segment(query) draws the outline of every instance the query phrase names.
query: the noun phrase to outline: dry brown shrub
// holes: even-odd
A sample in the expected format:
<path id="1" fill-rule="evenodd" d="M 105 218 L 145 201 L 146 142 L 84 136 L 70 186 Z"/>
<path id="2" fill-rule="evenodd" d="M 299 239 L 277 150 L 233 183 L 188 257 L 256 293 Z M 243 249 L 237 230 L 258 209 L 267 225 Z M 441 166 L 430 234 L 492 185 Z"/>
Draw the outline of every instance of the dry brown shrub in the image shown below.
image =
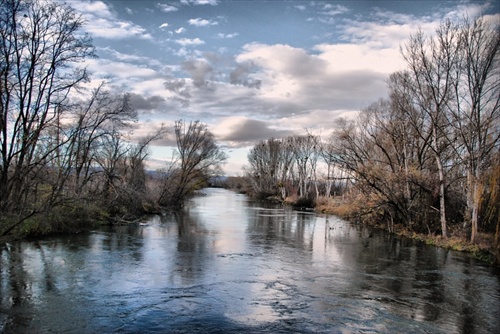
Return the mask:
<path id="1" fill-rule="evenodd" d="M 298 195 L 293 195 L 286 197 L 283 201 L 284 203 L 289 205 L 293 205 L 297 202 L 299 198 Z"/>

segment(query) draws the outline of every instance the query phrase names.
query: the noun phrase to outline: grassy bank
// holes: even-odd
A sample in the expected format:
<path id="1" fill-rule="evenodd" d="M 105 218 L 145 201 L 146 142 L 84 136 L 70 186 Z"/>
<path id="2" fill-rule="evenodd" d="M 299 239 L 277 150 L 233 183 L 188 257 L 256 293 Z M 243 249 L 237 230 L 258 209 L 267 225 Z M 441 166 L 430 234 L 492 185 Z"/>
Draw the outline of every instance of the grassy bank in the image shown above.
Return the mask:
<path id="1" fill-rule="evenodd" d="M 61 234 L 76 233 L 89 230 L 103 224 L 109 224 L 109 213 L 97 206 L 88 204 L 80 205 L 76 203 L 59 206 L 48 212 L 36 213 L 26 217 L 20 217 L 15 215 L 9 216 L 5 216 L 0 219 L 0 231 L 11 230 L 4 234 L 1 240 L 13 240 L 45 236 L 57 234 Z"/>
<path id="2" fill-rule="evenodd" d="M 335 215 L 340 217 L 349 221 L 357 221 L 395 234 L 399 236 L 419 240 L 429 245 L 440 247 L 457 251 L 466 252 L 471 254 L 476 258 L 495 266 L 500 266 L 500 247 L 495 246 L 495 236 L 491 233 L 480 232 L 476 242 L 474 243 L 469 242 L 466 232 L 461 228 L 450 229 L 450 235 L 446 238 L 430 233 L 423 233 L 411 230 L 407 227 L 393 222 L 387 221 L 387 217 L 382 217 L 378 211 L 369 208 L 372 207 L 366 198 L 357 198 L 346 200 L 339 198 L 323 198 L 316 199 L 315 208 L 315 212 Z"/>
<path id="3" fill-rule="evenodd" d="M 493 265 L 500 266 L 500 261 L 499 254 L 495 255 L 495 249 L 491 246 L 494 242 L 494 236 L 484 233 L 479 233 L 478 242 L 473 244 L 468 241 L 465 237 L 461 236 L 453 235 L 445 239 L 441 236 L 428 235 L 419 233 L 411 232 L 403 230 L 396 231 L 397 235 L 422 241 L 428 245 L 435 246 L 457 251 L 470 253 L 476 258 Z"/>

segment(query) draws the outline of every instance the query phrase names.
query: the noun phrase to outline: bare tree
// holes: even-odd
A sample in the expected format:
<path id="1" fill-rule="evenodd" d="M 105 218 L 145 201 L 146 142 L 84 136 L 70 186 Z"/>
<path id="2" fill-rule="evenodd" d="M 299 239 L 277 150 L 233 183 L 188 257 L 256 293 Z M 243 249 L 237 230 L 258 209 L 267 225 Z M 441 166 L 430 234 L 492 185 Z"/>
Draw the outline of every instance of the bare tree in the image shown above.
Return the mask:
<path id="1" fill-rule="evenodd" d="M 273 196 L 279 193 L 284 200 L 287 194 L 287 184 L 289 176 L 293 163 L 293 152 L 290 138 L 279 139 L 271 138 L 271 139 L 260 141 L 251 149 L 248 155 L 249 166 L 247 173 L 252 184 L 255 193 L 259 196 Z"/>
<path id="2" fill-rule="evenodd" d="M 128 183 L 134 191 L 142 193 L 146 191 L 146 184 L 145 161 L 149 153 L 149 145 L 162 137 L 167 133 L 166 127 L 162 124 L 160 128 L 155 132 L 143 138 L 135 145 L 131 146 L 128 156 L 128 164 L 126 174 Z"/>
<path id="3" fill-rule="evenodd" d="M 311 180 L 316 181 L 316 168 L 320 150 L 319 138 L 310 134 L 302 136 L 295 136 L 291 138 L 291 142 L 295 164 L 298 173 L 299 195 L 301 197 L 307 197 Z"/>
<path id="4" fill-rule="evenodd" d="M 202 187 L 209 179 L 221 173 L 221 165 L 227 159 L 227 155 L 223 152 L 217 144 L 213 135 L 205 124 L 198 121 L 191 122 L 187 125 L 183 119 L 175 122 L 174 130 L 176 138 L 177 148 L 175 156 L 176 160 L 172 166 L 168 171 L 168 182 L 163 186 L 163 190 L 159 201 L 161 205 L 182 206 L 186 198 L 190 196 L 196 190 Z"/>
<path id="5" fill-rule="evenodd" d="M 0 201 L 0 211 L 5 212 L 30 211 L 27 201 L 30 191 L 29 182 L 34 171 L 45 163 L 47 156 L 57 149 L 57 145 L 43 147 L 49 151 L 40 150 L 41 139 L 57 117 L 70 91 L 87 79 L 87 70 L 73 66 L 95 53 L 89 37 L 78 32 L 84 23 L 82 18 L 70 6 L 43 1 L 1 0 L 0 11 L 0 157 L 0 191 L 2 195 Z"/>
<path id="6" fill-rule="evenodd" d="M 70 124 L 63 129 L 62 133 L 70 141 L 64 148 L 71 167 L 74 180 L 74 191 L 78 195 L 89 180 L 98 172 L 94 168 L 99 165 L 104 165 L 97 160 L 103 156 L 103 152 L 117 149 L 121 144 L 121 131 L 129 127 L 131 122 L 136 121 L 136 113 L 130 106 L 128 94 L 121 95 L 113 94 L 107 89 L 104 82 L 94 89 L 88 101 L 82 101 L 74 107 L 75 111 L 72 115 L 66 115 Z M 108 152 L 104 156 L 111 158 L 117 154 Z"/>
<path id="7" fill-rule="evenodd" d="M 500 36 L 498 25 L 494 26 L 490 25 L 480 18 L 474 20 L 464 19 L 457 32 L 460 44 L 460 58 L 459 79 L 454 86 L 456 98 L 450 106 L 453 121 L 452 125 L 455 130 L 455 136 L 461 144 L 457 153 L 467 168 L 467 208 L 466 221 L 470 223 L 471 229 L 471 242 L 475 242 L 478 230 L 479 213 L 483 173 L 491 164 L 492 151 L 500 144 L 500 68 L 499 64 Z"/>
<path id="8" fill-rule="evenodd" d="M 454 87 L 458 79 L 459 53 L 460 43 L 456 25 L 448 20 L 441 24 L 436 33 L 436 37 L 426 38 L 421 30 L 410 37 L 410 40 L 402 50 L 402 54 L 408 65 L 412 78 L 411 82 L 412 96 L 420 109 L 428 115 L 430 121 L 428 125 L 431 136 L 431 147 L 436 164 L 439 182 L 439 207 L 442 236 L 447 238 L 446 197 L 445 189 L 447 185 L 446 174 L 446 165 L 445 153 L 451 143 L 448 132 L 450 121 L 449 105 L 454 98 Z"/>
<path id="9" fill-rule="evenodd" d="M 327 166 L 327 170 L 325 178 L 325 195 L 328 199 L 331 196 L 332 188 L 334 181 L 335 166 L 336 156 L 335 148 L 334 144 L 335 138 L 330 135 L 326 141 L 323 140 L 321 141 L 320 154 Z"/>

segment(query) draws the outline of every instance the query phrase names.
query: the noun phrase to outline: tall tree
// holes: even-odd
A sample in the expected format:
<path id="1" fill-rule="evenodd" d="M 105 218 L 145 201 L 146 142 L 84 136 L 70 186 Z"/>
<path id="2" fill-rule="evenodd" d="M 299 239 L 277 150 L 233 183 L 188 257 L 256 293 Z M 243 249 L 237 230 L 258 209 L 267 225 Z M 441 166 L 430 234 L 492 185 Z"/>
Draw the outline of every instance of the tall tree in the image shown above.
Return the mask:
<path id="1" fill-rule="evenodd" d="M 0 7 L 0 184 L 0 212 L 18 212 L 26 210 L 30 189 L 29 183 L 32 175 L 42 165 L 46 164 L 46 157 L 58 149 L 57 145 L 43 147 L 50 150 L 39 150 L 43 138 L 52 123 L 58 118 L 70 91 L 87 79 L 87 70 L 75 66 L 86 58 L 94 56 L 94 48 L 89 37 L 79 32 L 84 22 L 82 17 L 67 5 L 45 1 L 1 0 Z"/>
<path id="2" fill-rule="evenodd" d="M 494 27 L 480 18 L 472 20 L 464 19 L 459 28 L 460 59 L 459 78 L 455 86 L 455 100 L 450 109 L 453 120 L 452 124 L 457 138 L 462 145 L 459 155 L 467 169 L 467 209 L 466 220 L 470 223 L 471 231 L 471 242 L 475 242 L 477 236 L 483 174 L 492 163 L 491 157 L 494 149 L 498 147 L 500 140 L 500 36 L 498 23 Z"/>
<path id="3" fill-rule="evenodd" d="M 439 207 L 442 236 L 447 238 L 446 197 L 445 189 L 447 185 L 446 174 L 446 160 L 445 153 L 450 144 L 449 137 L 449 106 L 454 97 L 454 86 L 458 80 L 457 71 L 459 64 L 459 37 L 456 26 L 449 20 L 442 23 L 436 32 L 436 37 L 426 37 L 421 30 L 410 37 L 409 41 L 402 50 L 402 54 L 408 65 L 412 78 L 412 96 L 418 107 L 428 115 L 430 121 L 428 125 L 431 136 L 431 146 L 437 169 L 439 184 Z"/>

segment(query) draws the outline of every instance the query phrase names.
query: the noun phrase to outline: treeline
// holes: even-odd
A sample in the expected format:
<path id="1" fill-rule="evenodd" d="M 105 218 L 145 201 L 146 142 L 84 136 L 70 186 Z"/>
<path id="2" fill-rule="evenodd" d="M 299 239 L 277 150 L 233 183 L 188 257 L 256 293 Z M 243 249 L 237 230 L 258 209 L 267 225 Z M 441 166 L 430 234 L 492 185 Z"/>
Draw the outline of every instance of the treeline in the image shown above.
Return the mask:
<path id="1" fill-rule="evenodd" d="M 78 65 L 96 55 L 90 36 L 81 34 L 80 30 L 85 21 L 70 6 L 44 1 L 1 0 L 0 17 L 0 236 L 11 234 L 34 234 L 64 231 L 85 227 L 94 221 L 127 221 L 139 214 L 178 207 L 220 169 L 220 165 L 226 158 L 225 154 L 220 150 L 207 126 L 199 122 L 177 121 L 172 130 L 163 127 L 138 143 L 132 143 L 128 138 L 138 114 L 131 108 L 129 95 L 110 92 L 103 83 L 91 92 L 82 89 L 82 84 L 89 81 L 89 72 Z M 145 165 L 150 143 L 169 134 L 174 134 L 177 147 L 168 166 L 155 173 L 147 173 Z"/>
<path id="2" fill-rule="evenodd" d="M 266 197 L 271 196 L 309 198 L 318 203 L 333 194 L 345 196 L 353 206 L 345 214 L 356 214 L 361 218 L 386 222 L 390 231 L 396 226 L 420 233 L 439 234 L 444 238 L 453 235 L 461 235 L 473 243 L 478 241 L 479 231 L 495 234 L 495 245 L 500 245 L 500 102 L 499 27 L 490 25 L 482 19 L 464 20 L 458 23 L 444 21 L 433 36 L 427 36 L 421 31 L 416 32 L 400 50 L 408 68 L 391 75 L 388 81 L 389 97 L 372 104 L 360 112 L 356 119 L 339 119 L 332 134 L 324 140 L 312 135 L 299 136 L 263 141 L 254 146 L 248 156 L 247 176 L 253 193 Z M 322 173 L 317 172 L 317 161 L 323 162 Z M 332 205 L 340 203 L 338 195 Z"/>

